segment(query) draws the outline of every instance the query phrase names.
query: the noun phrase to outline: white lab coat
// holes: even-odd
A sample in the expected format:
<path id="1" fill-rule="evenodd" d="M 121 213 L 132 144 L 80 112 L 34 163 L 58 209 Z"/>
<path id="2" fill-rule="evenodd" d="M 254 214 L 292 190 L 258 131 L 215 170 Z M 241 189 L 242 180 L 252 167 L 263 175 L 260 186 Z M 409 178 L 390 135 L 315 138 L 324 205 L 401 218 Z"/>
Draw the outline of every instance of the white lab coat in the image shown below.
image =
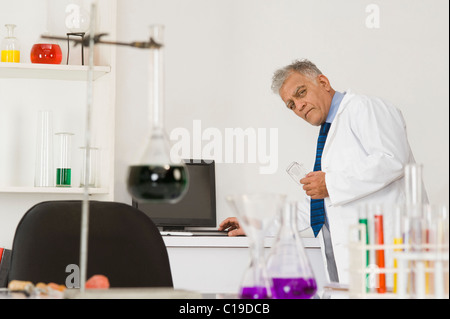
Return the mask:
<path id="1" fill-rule="evenodd" d="M 401 113 L 398 109 L 380 99 L 355 94 L 349 90 L 343 99 L 330 129 L 322 155 L 322 170 L 326 173 L 325 177 L 329 196 L 325 200 L 326 208 L 340 283 L 349 284 L 349 250 L 347 245 L 349 238 L 349 227 L 358 223 L 358 212 L 362 205 L 371 203 L 382 204 L 391 209 L 395 203 L 400 203 L 404 201 L 404 181 L 403 174 L 405 164 L 415 162 L 407 138 L 405 123 Z M 384 213 L 385 238 L 392 238 L 393 222 L 392 213 L 388 209 Z M 321 239 L 323 259 L 326 267 L 323 240 L 321 233 L 317 236 Z M 309 208 L 307 212 L 309 220 Z M 305 215 L 301 220 L 305 221 Z"/>

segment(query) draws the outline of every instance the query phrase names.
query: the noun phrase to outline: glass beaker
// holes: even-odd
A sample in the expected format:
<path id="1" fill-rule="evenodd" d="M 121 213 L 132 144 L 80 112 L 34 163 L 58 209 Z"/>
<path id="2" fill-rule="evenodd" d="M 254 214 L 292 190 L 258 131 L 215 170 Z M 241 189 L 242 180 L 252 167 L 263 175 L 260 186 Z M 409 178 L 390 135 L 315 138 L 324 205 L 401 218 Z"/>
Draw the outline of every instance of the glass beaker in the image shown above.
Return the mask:
<path id="1" fill-rule="evenodd" d="M 82 156 L 82 165 L 80 183 L 80 187 L 84 187 L 86 185 L 94 188 L 98 186 L 97 180 L 98 158 L 99 149 L 95 147 L 91 147 L 88 149 L 85 147 L 80 147 L 81 152 Z"/>
<path id="2" fill-rule="evenodd" d="M 38 116 L 37 140 L 36 151 L 35 174 L 35 180 L 34 187 L 49 187 L 54 186 L 53 171 L 53 146 L 52 123 L 52 111 L 39 111 Z"/>
<path id="3" fill-rule="evenodd" d="M 164 76 L 163 33 L 164 27 L 161 25 L 151 26 L 151 39 L 162 46 L 150 50 L 149 77 L 150 84 L 149 89 L 149 111 L 151 119 L 151 131 L 142 155 L 139 162 L 130 166 L 128 173 L 127 188 L 132 197 L 139 202 L 166 202 L 173 203 L 179 201 L 186 193 L 188 186 L 188 172 L 185 163 L 175 154 L 171 150 L 169 140 L 164 129 L 163 117 L 164 105 Z"/>
<path id="4" fill-rule="evenodd" d="M 240 285 L 239 296 L 242 299 L 265 299 L 272 298 L 272 282 L 267 273 L 264 255 L 264 233 L 269 225 L 277 214 L 283 207 L 286 195 L 278 194 L 245 194 L 241 195 L 228 196 L 227 201 L 235 211 L 239 221 L 249 240 L 249 246 L 251 258 L 250 264 L 245 271 Z"/>
<path id="5" fill-rule="evenodd" d="M 17 25 L 11 24 L 6 24 L 5 26 L 7 30 L 7 36 L 3 39 L 1 47 L 1 62 L 9 62 L 20 63 L 20 45 L 18 39 L 14 35 L 14 30 Z"/>
<path id="6" fill-rule="evenodd" d="M 277 299 L 309 299 L 314 296 L 317 290 L 317 285 L 309 260 L 307 256 L 298 230 L 297 217 L 297 202 L 292 202 L 287 204 L 285 208 L 281 213 L 281 225 L 274 244 L 267 259 L 267 271 L 273 282 L 273 297 Z"/>
<path id="7" fill-rule="evenodd" d="M 65 132 L 60 132 L 55 134 L 59 138 L 57 154 L 58 154 L 57 162 L 56 167 L 56 187 L 71 187 L 71 148 L 72 140 L 73 133 Z"/>

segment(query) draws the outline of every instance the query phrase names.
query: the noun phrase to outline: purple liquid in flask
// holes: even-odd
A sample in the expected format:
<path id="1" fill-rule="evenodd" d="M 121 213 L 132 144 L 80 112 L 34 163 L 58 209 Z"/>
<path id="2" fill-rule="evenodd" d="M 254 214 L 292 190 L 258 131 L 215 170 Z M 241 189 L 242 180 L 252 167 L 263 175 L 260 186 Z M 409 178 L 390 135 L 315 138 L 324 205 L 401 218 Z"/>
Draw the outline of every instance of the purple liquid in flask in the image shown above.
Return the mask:
<path id="1" fill-rule="evenodd" d="M 255 287 L 242 287 L 240 295 L 240 299 L 269 299 L 270 297 L 268 294 L 267 290 L 265 287 L 257 286 Z"/>
<path id="2" fill-rule="evenodd" d="M 302 278 L 273 278 L 273 286 L 272 291 L 275 299 L 309 299 L 314 296 L 317 290 L 316 280 L 313 278 L 306 279 Z"/>

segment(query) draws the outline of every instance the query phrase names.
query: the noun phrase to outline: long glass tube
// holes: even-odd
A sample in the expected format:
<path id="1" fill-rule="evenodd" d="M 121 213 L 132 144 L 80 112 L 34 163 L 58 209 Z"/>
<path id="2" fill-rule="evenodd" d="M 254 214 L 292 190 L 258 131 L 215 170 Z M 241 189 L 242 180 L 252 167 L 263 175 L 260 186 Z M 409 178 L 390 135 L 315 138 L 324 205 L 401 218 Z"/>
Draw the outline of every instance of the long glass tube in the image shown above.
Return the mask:
<path id="1" fill-rule="evenodd" d="M 53 169 L 53 150 L 52 119 L 52 112 L 48 110 L 43 110 L 38 112 L 38 123 L 36 152 L 35 175 L 35 187 L 49 187 L 54 186 L 55 183 L 53 179 L 54 174 Z"/>
<path id="2" fill-rule="evenodd" d="M 162 45 L 160 48 L 150 50 L 149 77 L 150 77 L 149 98 L 149 103 L 150 109 L 149 115 L 151 116 L 152 130 L 163 130 L 164 124 L 164 44 L 164 25 L 152 25 L 150 28 L 150 35 L 153 40 Z"/>
<path id="3" fill-rule="evenodd" d="M 81 229 L 80 256 L 80 289 L 81 293 L 85 293 L 85 287 L 87 276 L 87 268 L 88 262 L 87 258 L 88 254 L 89 215 L 89 186 L 87 182 L 87 178 L 90 173 L 90 166 L 86 164 L 85 182 L 83 198 L 82 204 Z M 93 100 L 93 80 L 94 58 L 94 37 L 90 37 L 89 48 L 89 65 L 88 72 L 87 95 L 86 125 L 85 136 L 86 158 L 86 163 L 90 162 L 91 119 Z M 95 31 L 97 8 L 95 1 L 91 5 L 90 34 L 95 34 Z"/>

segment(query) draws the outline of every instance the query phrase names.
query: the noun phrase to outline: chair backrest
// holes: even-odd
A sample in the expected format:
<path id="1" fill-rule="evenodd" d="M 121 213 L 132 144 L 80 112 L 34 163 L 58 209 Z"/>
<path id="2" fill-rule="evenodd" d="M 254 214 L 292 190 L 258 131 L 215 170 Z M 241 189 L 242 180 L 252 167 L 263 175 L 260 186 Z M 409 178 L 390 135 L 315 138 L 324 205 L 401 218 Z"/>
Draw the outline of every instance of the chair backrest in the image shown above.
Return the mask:
<path id="1" fill-rule="evenodd" d="M 167 251 L 163 240 L 156 226 L 144 213 L 133 207 L 122 203 L 110 202 L 90 201 L 89 210 L 88 257 L 87 279 L 96 274 L 101 274 L 108 277 L 111 287 L 173 287 L 173 283 Z M 66 267 L 71 264 L 80 265 L 81 201 L 49 201 L 40 203 L 31 208 L 23 217 L 17 227 L 14 239 L 8 280 L 25 280 L 35 283 L 39 282 L 65 284 L 70 272 L 66 272 Z"/>
<path id="2" fill-rule="evenodd" d="M 7 281 L 7 277 L 9 270 L 10 258 L 11 254 L 11 250 L 2 248 L 0 248 L 0 288 L 6 288 L 8 283 Z"/>

